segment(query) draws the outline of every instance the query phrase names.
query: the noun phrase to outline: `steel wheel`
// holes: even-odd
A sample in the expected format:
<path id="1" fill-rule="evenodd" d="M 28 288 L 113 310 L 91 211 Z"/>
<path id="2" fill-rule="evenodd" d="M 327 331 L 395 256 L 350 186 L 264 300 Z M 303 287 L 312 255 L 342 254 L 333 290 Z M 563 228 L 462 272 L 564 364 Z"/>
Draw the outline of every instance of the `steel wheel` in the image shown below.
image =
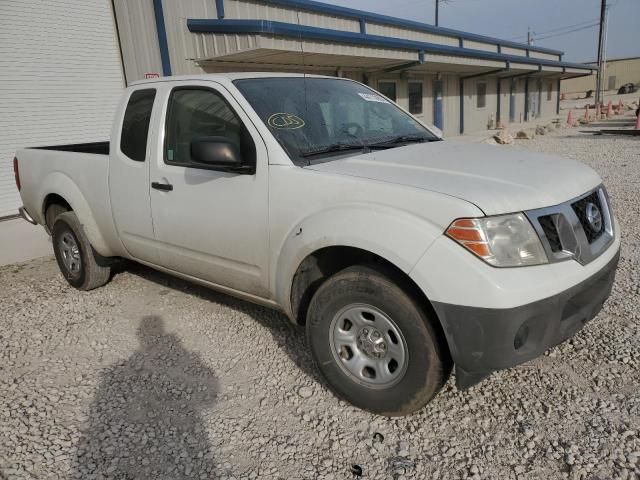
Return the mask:
<path id="1" fill-rule="evenodd" d="M 403 378 L 408 364 L 408 351 L 406 342 L 402 333 L 394 321 L 386 314 L 374 306 L 366 304 L 351 304 L 340 310 L 333 318 L 329 329 L 331 349 L 335 360 L 345 372 L 371 388 L 388 388 L 395 384 Z"/>
<path id="2" fill-rule="evenodd" d="M 60 236 L 59 247 L 63 262 L 68 271 L 75 276 L 80 274 L 82 266 L 82 262 L 78 244 L 71 232 L 67 231 Z"/>

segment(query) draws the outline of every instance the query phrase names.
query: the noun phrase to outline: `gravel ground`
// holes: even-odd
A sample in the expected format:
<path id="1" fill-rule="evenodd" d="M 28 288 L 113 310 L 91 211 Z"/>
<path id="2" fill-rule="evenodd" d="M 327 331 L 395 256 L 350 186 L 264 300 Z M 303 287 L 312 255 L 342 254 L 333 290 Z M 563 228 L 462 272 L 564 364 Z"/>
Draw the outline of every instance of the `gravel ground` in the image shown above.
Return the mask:
<path id="1" fill-rule="evenodd" d="M 0 478 L 147 478 L 162 479 L 195 478 L 353 479 L 360 468 L 364 478 L 587 479 L 640 479 L 640 226 L 640 143 L 639 139 L 583 136 L 575 128 L 516 143 L 520 147 L 580 159 L 599 171 L 607 184 L 623 233 L 622 257 L 614 292 L 601 314 L 573 339 L 549 351 L 545 356 L 511 370 L 500 372 L 464 393 L 456 390 L 451 380 L 431 404 L 413 416 L 397 419 L 379 418 L 338 401 L 319 380 L 305 346 L 303 331 L 288 324 L 280 314 L 236 300 L 132 264 L 107 286 L 89 293 L 76 292 L 64 282 L 52 257 L 0 268 Z"/>

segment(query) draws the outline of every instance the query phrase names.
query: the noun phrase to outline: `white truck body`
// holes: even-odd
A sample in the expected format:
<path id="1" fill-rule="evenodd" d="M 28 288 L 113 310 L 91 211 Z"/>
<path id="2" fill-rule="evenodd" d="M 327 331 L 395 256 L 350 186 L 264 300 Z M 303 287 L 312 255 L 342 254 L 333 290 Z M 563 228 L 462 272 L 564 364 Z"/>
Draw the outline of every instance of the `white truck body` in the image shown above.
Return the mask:
<path id="1" fill-rule="evenodd" d="M 304 260 L 315 252 L 336 246 L 360 249 L 388 261 L 416 284 L 441 317 L 446 316 L 439 304 L 492 310 L 515 309 L 556 296 L 588 281 L 617 259 L 621 239 L 598 174 L 580 162 L 511 149 L 452 141 L 403 144 L 387 149 L 343 153 L 308 165 L 298 165 L 236 85 L 237 80 L 269 78 L 295 78 L 299 76 L 249 73 L 166 78 L 132 85 L 123 96 L 115 118 L 108 155 L 28 148 L 17 152 L 22 199 L 27 213 L 39 225 L 46 225 L 46 206 L 59 197 L 75 212 L 93 248 L 103 257 L 123 257 L 280 310 L 294 321 L 300 321 L 293 296 L 295 276 Z M 532 212 L 573 202 L 591 192 L 601 196 L 607 241 L 586 261 L 580 261 L 580 252 L 575 250 L 565 259 L 527 266 L 500 268 L 483 261 L 444 234 L 455 219 L 480 218 L 517 212 Z M 214 90 L 225 99 L 249 132 L 255 146 L 255 172 L 249 175 L 168 164 L 162 152 L 166 141 L 165 121 L 171 91 L 182 88 Z M 144 161 L 132 161 L 119 149 L 125 111 L 132 93 L 143 88 L 156 90 Z M 450 322 L 440 319 L 455 363 L 465 372 L 474 372 Z M 151 188 L 154 181 L 174 187 L 170 192 Z M 483 371 L 502 367 L 492 364 Z"/>

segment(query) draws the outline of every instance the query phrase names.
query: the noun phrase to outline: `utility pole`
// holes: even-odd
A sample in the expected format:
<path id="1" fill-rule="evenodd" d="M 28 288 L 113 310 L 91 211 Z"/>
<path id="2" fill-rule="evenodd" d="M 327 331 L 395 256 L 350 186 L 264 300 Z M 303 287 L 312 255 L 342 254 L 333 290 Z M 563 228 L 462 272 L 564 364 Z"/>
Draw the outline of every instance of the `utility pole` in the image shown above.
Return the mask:
<path id="1" fill-rule="evenodd" d="M 533 41 L 532 35 L 531 34 L 531 30 L 529 26 L 528 28 L 527 39 L 527 43 L 528 45 L 532 45 Z"/>
<path id="2" fill-rule="evenodd" d="M 439 26 L 439 8 L 440 0 L 435 0 L 435 25 L 436 27 Z"/>
<path id="3" fill-rule="evenodd" d="M 601 103 L 602 77 L 602 64 L 604 49 L 604 43 L 606 19 L 607 4 L 606 0 L 601 0 L 601 9 L 600 22 L 599 35 L 597 59 L 598 68 L 596 82 L 596 93 L 595 100 L 596 104 Z"/>

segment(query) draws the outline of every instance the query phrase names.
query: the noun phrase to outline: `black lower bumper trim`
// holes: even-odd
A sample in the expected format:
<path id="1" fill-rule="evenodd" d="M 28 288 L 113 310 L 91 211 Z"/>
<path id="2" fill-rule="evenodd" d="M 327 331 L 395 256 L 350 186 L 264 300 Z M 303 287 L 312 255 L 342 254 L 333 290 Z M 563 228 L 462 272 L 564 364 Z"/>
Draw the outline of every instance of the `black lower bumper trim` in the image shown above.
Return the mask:
<path id="1" fill-rule="evenodd" d="M 549 348 L 560 343 L 573 335 L 598 313 L 611 291 L 619 258 L 619 251 L 614 258 L 604 267 L 590 278 L 554 296 L 525 305 L 507 309 L 495 309 L 464 306 L 433 302 L 433 306 L 442 323 L 456 369 L 457 386 L 461 389 L 470 387 L 489 375 L 494 371 L 514 366 L 539 356 Z"/>

